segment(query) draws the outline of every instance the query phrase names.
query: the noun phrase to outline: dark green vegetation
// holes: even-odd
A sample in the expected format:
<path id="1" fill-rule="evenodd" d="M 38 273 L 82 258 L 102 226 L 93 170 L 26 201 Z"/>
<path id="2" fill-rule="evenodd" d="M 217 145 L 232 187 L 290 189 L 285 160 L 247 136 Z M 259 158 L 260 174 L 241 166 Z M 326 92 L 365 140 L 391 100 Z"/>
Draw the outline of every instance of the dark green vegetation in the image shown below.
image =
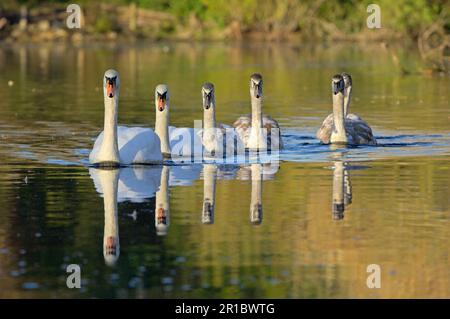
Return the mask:
<path id="1" fill-rule="evenodd" d="M 423 31 L 437 21 L 448 21 L 449 0 L 443 0 L 380 0 L 376 2 L 381 8 L 382 30 L 369 30 L 366 26 L 366 20 L 369 14 L 365 10 L 372 0 L 331 0 L 327 1 L 321 0 L 269 0 L 265 1 L 255 0 L 152 0 L 129 1 L 125 0 L 92 1 L 80 0 L 79 3 L 87 16 L 87 22 L 94 19 L 93 26 L 97 32 L 103 33 L 107 31 L 124 31 L 124 26 L 120 26 L 120 11 L 114 9 L 114 14 L 110 14 L 111 7 L 128 6 L 133 2 L 141 10 L 148 10 L 161 14 L 160 18 L 156 15 L 147 17 L 152 23 L 159 22 L 158 31 L 150 35 L 160 37 L 176 36 L 178 38 L 208 38 L 212 39 L 239 38 L 250 34 L 254 37 L 273 40 L 297 38 L 326 39 L 358 38 L 399 38 L 405 35 L 414 39 L 418 38 Z M 18 11 L 19 6 L 24 4 L 31 9 L 41 9 L 47 6 L 64 6 L 68 1 L 30 1 L 6 0 L 0 4 L 1 9 Z M 148 21 L 140 23 L 143 30 L 148 26 Z M 147 31 L 139 34 L 149 36 Z M 138 31 L 140 22 L 138 18 Z"/>

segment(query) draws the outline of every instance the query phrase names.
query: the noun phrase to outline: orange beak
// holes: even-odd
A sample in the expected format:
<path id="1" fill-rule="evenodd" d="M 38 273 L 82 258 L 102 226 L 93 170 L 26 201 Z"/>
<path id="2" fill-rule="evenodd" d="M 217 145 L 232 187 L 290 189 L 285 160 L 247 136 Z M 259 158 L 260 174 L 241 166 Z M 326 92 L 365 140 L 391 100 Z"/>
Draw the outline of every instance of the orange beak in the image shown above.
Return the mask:
<path id="1" fill-rule="evenodd" d="M 114 90 L 114 85 L 111 83 L 107 83 L 106 88 L 107 92 L 107 96 L 111 98 L 114 97 L 115 89 Z"/>
<path id="2" fill-rule="evenodd" d="M 158 109 L 159 111 L 163 111 L 165 108 L 165 100 L 162 98 L 158 98 Z"/>

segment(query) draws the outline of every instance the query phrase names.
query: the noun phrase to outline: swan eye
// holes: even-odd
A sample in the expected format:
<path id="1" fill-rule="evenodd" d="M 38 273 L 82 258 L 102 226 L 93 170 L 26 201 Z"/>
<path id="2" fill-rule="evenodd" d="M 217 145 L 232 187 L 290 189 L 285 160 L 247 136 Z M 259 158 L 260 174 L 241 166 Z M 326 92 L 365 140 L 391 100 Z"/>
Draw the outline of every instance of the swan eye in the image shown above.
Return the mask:
<path id="1" fill-rule="evenodd" d="M 158 97 L 161 99 L 165 100 L 166 98 L 167 92 L 165 92 L 162 94 L 158 92 Z"/>

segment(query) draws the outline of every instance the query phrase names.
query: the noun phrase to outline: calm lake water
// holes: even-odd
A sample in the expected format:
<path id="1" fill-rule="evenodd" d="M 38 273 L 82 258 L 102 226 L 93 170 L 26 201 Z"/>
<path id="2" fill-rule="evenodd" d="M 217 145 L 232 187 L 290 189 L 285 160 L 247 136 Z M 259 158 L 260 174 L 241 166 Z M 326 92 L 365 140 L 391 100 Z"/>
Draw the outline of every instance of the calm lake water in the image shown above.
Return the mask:
<path id="1" fill-rule="evenodd" d="M 109 45 L 74 48 L 61 45 L 0 46 L 0 297 L 34 298 L 73 297 L 159 298 L 180 297 L 203 298 L 315 298 L 352 297 L 387 298 L 450 297 L 450 146 L 449 77 L 416 75 L 422 63 L 413 49 L 386 51 L 376 46 L 360 47 L 350 44 L 327 47 L 300 47 L 275 45 L 173 44 Z M 262 72 L 265 82 L 264 110 L 279 121 L 286 146 L 277 165 L 174 165 L 106 170 L 89 169 L 87 158 L 96 136 L 102 129 L 104 109 L 101 84 L 104 70 L 116 67 L 121 76 L 119 124 L 154 127 L 154 87 L 159 83 L 168 83 L 171 91 L 171 123 L 180 127 L 192 127 L 194 120 L 202 119 L 200 87 L 204 81 L 215 83 L 218 121 L 229 124 L 239 115 L 249 112 L 248 80 L 251 73 Z M 352 110 L 369 122 L 380 145 L 375 147 L 337 148 L 320 145 L 314 133 L 331 110 L 330 76 L 343 70 L 352 74 L 354 83 Z M 67 289 L 66 266 L 77 263 L 81 268 L 82 289 Z M 381 266 L 381 289 L 369 289 L 366 283 L 370 263 Z M 402 76 L 392 54 L 398 55 L 403 66 L 413 71 L 411 75 Z"/>

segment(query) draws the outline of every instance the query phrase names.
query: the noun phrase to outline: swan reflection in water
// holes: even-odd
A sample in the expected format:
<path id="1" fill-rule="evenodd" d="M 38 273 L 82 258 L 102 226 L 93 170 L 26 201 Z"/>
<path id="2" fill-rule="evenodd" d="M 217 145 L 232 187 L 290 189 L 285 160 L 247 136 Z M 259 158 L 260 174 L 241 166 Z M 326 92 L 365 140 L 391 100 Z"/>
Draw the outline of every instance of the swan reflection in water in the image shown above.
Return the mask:
<path id="1" fill-rule="evenodd" d="M 262 186 L 264 180 L 268 180 L 273 179 L 275 175 L 279 168 L 279 162 L 272 162 L 270 163 L 261 164 L 257 163 L 241 167 L 237 173 L 237 178 L 241 180 L 247 180 L 251 179 L 251 191 L 250 214 L 250 220 L 251 224 L 256 225 L 260 225 L 263 220 Z"/>
<path id="2" fill-rule="evenodd" d="M 352 188 L 350 176 L 348 171 L 348 167 L 346 162 L 342 161 L 335 161 L 333 170 L 332 203 L 332 214 L 334 220 L 340 220 L 344 218 L 344 212 L 347 206 L 352 203 Z"/>
<path id="3" fill-rule="evenodd" d="M 169 166 L 163 166 L 161 173 L 160 186 L 159 190 L 156 192 L 155 213 L 155 226 L 157 235 L 161 236 L 165 236 L 167 234 L 170 223 L 170 217 L 169 194 L 169 174 L 170 170 Z"/>
<path id="4" fill-rule="evenodd" d="M 211 164 L 205 164 L 203 169 L 204 189 L 203 199 L 202 222 L 204 224 L 214 224 L 215 195 L 216 187 L 217 169 L 217 165 Z"/>
<path id="5" fill-rule="evenodd" d="M 118 260 L 120 253 L 118 210 L 118 203 L 125 201 L 135 203 L 146 203 L 150 198 L 155 198 L 154 223 L 157 236 L 166 236 L 170 226 L 170 205 L 169 196 L 170 186 L 189 185 L 200 177 L 199 166 L 192 166 L 185 168 L 174 166 L 148 166 L 146 167 L 130 167 L 111 169 L 90 168 L 89 172 L 97 191 L 103 199 L 105 219 L 104 226 L 103 255 L 107 265 L 114 265 Z M 262 193 L 262 180 L 272 179 L 279 168 L 279 164 L 253 164 L 234 168 L 224 167 L 220 169 L 214 164 L 207 164 L 203 165 L 204 192 L 203 197 L 202 224 L 213 224 L 215 216 L 215 203 L 216 183 L 217 179 L 230 179 L 251 180 L 250 222 L 255 225 L 261 224 L 263 216 Z M 135 220 L 138 213 L 135 209 L 133 216 Z"/>
<path id="6" fill-rule="evenodd" d="M 216 183 L 217 179 L 231 179 L 235 178 L 239 180 L 251 180 L 250 216 L 250 222 L 254 225 L 259 225 L 262 223 L 263 215 L 262 192 L 262 188 L 263 180 L 273 179 L 279 168 L 279 162 L 274 163 L 258 164 L 253 164 L 237 167 L 235 174 L 231 174 L 230 170 L 225 167 L 219 169 L 217 165 L 213 164 L 205 164 L 203 167 L 203 192 L 202 217 L 202 224 L 214 224 L 215 212 L 215 203 Z"/>
<path id="7" fill-rule="evenodd" d="M 169 224 L 169 201 L 168 188 L 170 168 L 167 166 L 153 166 L 142 168 L 133 168 L 129 167 L 116 169 L 102 169 L 90 168 L 89 172 L 97 191 L 103 197 L 105 218 L 104 227 L 103 252 L 105 263 L 110 266 L 115 265 L 120 255 L 119 226 L 118 219 L 118 203 L 126 201 L 134 203 L 143 203 L 156 196 L 155 205 L 155 227 L 157 235 L 163 235 L 167 234 Z"/>
<path id="8" fill-rule="evenodd" d="M 99 185 L 103 191 L 104 211 L 105 219 L 104 226 L 103 249 L 103 253 L 106 265 L 114 266 L 119 257 L 120 253 L 119 231 L 118 220 L 118 203 L 117 199 L 118 191 L 119 169 L 113 169 L 109 170 L 105 169 L 101 169 L 96 172 L 99 181 Z"/>

